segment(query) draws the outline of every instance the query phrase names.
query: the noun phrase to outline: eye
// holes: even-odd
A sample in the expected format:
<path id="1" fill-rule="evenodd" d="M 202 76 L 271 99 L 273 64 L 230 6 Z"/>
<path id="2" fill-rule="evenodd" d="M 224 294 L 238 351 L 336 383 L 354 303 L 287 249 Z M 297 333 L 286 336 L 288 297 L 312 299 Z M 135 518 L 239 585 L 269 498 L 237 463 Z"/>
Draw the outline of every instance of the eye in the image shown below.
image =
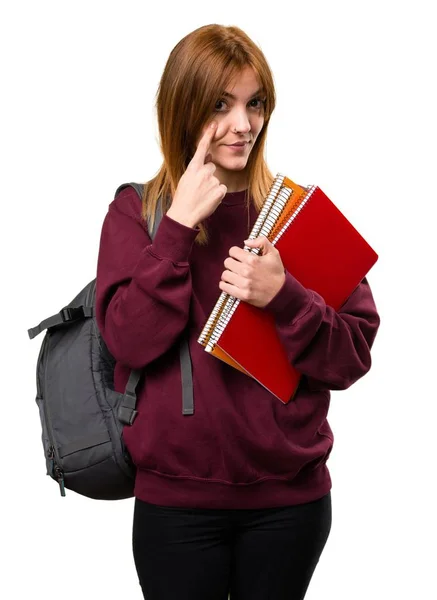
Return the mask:
<path id="1" fill-rule="evenodd" d="M 266 99 L 257 98 L 253 98 L 250 102 L 251 103 L 259 103 L 255 106 L 251 106 L 254 108 L 261 108 L 265 105 Z"/>
<path id="2" fill-rule="evenodd" d="M 222 112 L 218 106 L 219 105 L 223 103 L 224 104 L 226 104 L 225 100 L 222 99 L 218 101 L 217 102 L 215 106 L 215 111 L 218 112 Z"/>
<path id="3" fill-rule="evenodd" d="M 248 104 L 249 104 L 250 108 L 254 108 L 254 109 L 258 110 L 263 108 L 266 102 L 266 98 L 263 98 L 258 97 L 251 99 Z M 224 109 L 223 109 L 219 106 L 222 105 L 228 106 L 226 100 L 222 99 L 221 99 L 216 102 L 214 110 L 216 112 L 224 112 Z M 256 103 L 255 105 L 252 103 Z"/>

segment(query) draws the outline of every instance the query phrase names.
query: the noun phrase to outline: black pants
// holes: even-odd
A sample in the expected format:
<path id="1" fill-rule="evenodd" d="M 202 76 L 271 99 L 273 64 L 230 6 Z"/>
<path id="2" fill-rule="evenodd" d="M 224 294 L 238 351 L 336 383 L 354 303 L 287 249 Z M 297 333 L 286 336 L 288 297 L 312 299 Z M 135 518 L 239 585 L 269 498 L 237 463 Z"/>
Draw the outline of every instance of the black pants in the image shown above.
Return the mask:
<path id="1" fill-rule="evenodd" d="M 145 600 L 227 600 L 229 592 L 231 600 L 299 600 L 303 599 L 331 529 L 331 493 L 322 498 L 309 503 L 277 508 L 232 510 L 196 509 L 162 507 L 136 500 L 133 527 L 133 548 L 135 563 Z"/>

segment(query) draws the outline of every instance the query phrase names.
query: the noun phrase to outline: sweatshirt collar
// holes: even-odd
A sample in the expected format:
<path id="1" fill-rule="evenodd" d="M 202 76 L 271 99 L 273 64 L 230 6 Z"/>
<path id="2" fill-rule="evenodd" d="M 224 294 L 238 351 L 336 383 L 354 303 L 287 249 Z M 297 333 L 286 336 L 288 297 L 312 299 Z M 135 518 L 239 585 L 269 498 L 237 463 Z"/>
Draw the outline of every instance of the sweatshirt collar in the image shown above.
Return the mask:
<path id="1" fill-rule="evenodd" d="M 245 203 L 245 198 L 247 191 L 247 189 L 235 192 L 227 192 L 223 199 L 221 203 L 225 205 L 240 205 Z"/>

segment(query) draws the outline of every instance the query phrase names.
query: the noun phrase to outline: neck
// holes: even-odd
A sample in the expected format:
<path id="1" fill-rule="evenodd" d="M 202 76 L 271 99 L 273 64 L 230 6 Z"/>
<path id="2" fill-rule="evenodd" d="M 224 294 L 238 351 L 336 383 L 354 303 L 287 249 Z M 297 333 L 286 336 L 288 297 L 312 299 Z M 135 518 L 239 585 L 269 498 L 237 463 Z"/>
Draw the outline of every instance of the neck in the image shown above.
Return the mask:
<path id="1" fill-rule="evenodd" d="M 220 183 L 226 185 L 227 189 L 227 193 L 233 193 L 246 190 L 248 187 L 248 178 L 245 170 L 241 171 L 224 171 L 218 166 L 214 174 L 219 179 Z"/>

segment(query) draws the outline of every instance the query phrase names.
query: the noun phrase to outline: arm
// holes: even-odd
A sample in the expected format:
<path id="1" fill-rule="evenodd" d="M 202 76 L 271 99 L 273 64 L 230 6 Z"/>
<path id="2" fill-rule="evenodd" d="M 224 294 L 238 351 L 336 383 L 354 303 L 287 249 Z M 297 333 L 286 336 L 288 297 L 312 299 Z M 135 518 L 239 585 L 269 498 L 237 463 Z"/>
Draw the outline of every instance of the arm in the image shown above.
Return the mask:
<path id="1" fill-rule="evenodd" d="M 151 362 L 169 349 L 183 330 L 188 320 L 192 286 L 189 262 L 192 245 L 199 231 L 183 225 L 164 215 L 152 244 L 145 223 L 141 222 L 135 192 L 127 188 L 110 205 L 102 227 L 97 268 L 96 295 L 96 320 L 103 339 L 114 358 L 132 368 L 140 368 Z"/>
<path id="2" fill-rule="evenodd" d="M 319 294 L 302 286 L 290 273 L 286 272 L 285 282 L 277 294 L 264 308 L 274 314 L 278 330 L 291 362 L 296 369 L 308 377 L 310 387 L 320 389 L 344 390 L 368 372 L 371 366 L 371 358 L 370 351 L 380 324 L 380 320 L 369 285 L 365 277 L 338 311 L 327 305 Z"/>

